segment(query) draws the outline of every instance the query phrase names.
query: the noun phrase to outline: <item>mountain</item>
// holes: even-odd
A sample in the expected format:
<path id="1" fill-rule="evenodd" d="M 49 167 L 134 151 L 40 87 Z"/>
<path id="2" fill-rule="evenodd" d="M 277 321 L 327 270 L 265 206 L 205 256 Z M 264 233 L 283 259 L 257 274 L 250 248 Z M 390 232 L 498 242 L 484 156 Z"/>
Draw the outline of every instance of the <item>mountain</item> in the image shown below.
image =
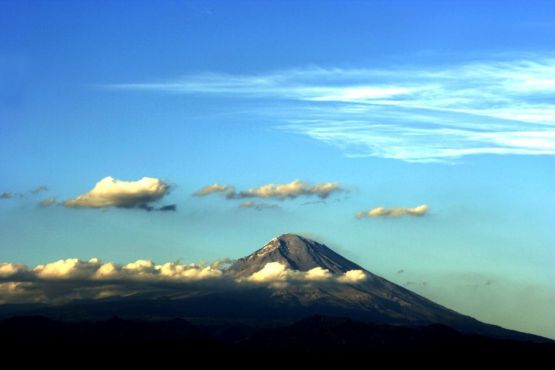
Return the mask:
<path id="1" fill-rule="evenodd" d="M 298 235 L 284 234 L 274 239 L 250 255 L 238 260 L 224 271 L 222 283 L 210 285 L 204 283 L 173 286 L 170 290 L 121 297 L 87 300 L 79 300 L 54 306 L 46 305 L 0 305 L 0 319 L 24 314 L 32 316 L 40 315 L 60 320 L 103 320 L 116 315 L 121 317 L 142 320 L 182 318 L 195 323 L 223 323 L 234 326 L 239 325 L 266 327 L 289 325 L 296 321 L 316 315 L 347 318 L 365 323 L 411 328 L 439 325 L 466 335 L 477 335 L 494 338 L 545 342 L 545 338 L 509 330 L 482 322 L 449 309 L 374 274 L 320 243 Z M 332 278 L 322 281 L 292 280 L 273 284 L 248 283 L 248 278 L 264 269 L 270 263 L 279 263 L 281 267 L 296 274 L 307 273 L 315 269 L 328 271 Z M 353 271 L 363 275 L 366 279 L 340 280 Z M 233 283 L 239 280 L 245 283 Z"/>
<path id="2" fill-rule="evenodd" d="M 363 270 L 367 278 L 363 281 L 344 284 L 289 285 L 282 288 L 274 288 L 269 299 L 286 312 L 288 308 L 296 307 L 305 314 L 318 314 L 349 317 L 368 322 L 401 325 L 420 325 L 441 324 L 466 333 L 485 335 L 504 338 L 522 338 L 524 334 L 483 323 L 433 302 L 413 292 L 374 274 L 335 252 L 323 244 L 295 234 L 285 234 L 273 239 L 261 248 L 250 255 L 240 259 L 227 270 L 236 277 L 249 276 L 263 268 L 267 263 L 278 262 L 293 270 L 306 271 L 319 267 L 329 270 L 333 274 L 337 275 L 353 270 Z M 271 307 L 266 307 L 268 314 L 279 316 Z"/>
<path id="3" fill-rule="evenodd" d="M 229 271 L 238 277 L 244 277 L 249 276 L 265 267 L 266 264 L 272 262 L 278 262 L 293 270 L 306 271 L 318 267 L 326 269 L 333 273 L 344 273 L 350 270 L 357 270 L 362 268 L 353 262 L 348 260 L 335 252 L 326 246 L 309 239 L 293 234 L 285 234 L 273 239 L 261 248 L 250 255 L 240 259 L 229 268 Z"/>

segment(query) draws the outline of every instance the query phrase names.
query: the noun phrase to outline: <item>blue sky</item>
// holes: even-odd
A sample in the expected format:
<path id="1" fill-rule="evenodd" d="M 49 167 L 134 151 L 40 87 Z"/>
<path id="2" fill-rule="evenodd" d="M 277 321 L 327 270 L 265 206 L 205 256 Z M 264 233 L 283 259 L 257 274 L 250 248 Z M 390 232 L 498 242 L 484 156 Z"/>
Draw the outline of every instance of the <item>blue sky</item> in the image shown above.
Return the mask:
<path id="1" fill-rule="evenodd" d="M 555 7 L 550 1 L 238 2 L 111 2 L 39 2 L 13 1 L 0 4 L 0 193 L 11 193 L 0 202 L 0 260 L 33 265 L 71 257 L 86 259 L 96 257 L 122 263 L 139 259 L 195 261 L 246 255 L 280 233 L 297 232 L 319 239 L 366 268 L 460 311 L 505 326 L 555 337 L 554 209 L 555 101 L 555 54 L 553 46 Z M 146 176 L 162 180 L 172 188 L 155 205 L 177 204 L 177 212 L 145 212 L 141 209 L 109 207 L 99 209 L 66 207 L 63 202 L 85 193 L 107 176 L 132 182 Z M 342 189 L 325 198 L 310 192 L 294 198 L 265 197 L 226 199 L 223 193 L 194 197 L 193 192 L 215 183 L 234 187 L 238 193 L 267 184 L 287 184 L 298 178 L 309 185 L 334 183 Z M 412 208 L 424 204 L 430 207 L 424 216 L 355 218 L 355 212 L 378 208 Z M 246 201 L 280 207 L 259 209 L 238 207 Z M 51 207 L 39 207 L 38 202 L 53 197 Z M 33 195 L 31 191 L 44 185 L 49 189 Z"/>

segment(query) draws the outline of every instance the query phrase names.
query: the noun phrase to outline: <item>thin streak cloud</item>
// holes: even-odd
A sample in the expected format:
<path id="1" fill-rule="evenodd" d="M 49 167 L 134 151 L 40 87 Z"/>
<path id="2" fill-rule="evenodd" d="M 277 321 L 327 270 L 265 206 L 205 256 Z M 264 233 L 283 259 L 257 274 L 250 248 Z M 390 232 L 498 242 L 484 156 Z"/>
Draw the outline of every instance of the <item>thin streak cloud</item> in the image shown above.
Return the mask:
<path id="1" fill-rule="evenodd" d="M 355 217 L 359 219 L 368 218 L 389 217 L 394 218 L 406 216 L 414 216 L 419 217 L 423 216 L 427 214 L 429 208 L 427 204 L 423 204 L 413 208 L 401 207 L 389 208 L 379 207 L 366 211 L 359 211 L 355 213 Z"/>
<path id="2" fill-rule="evenodd" d="M 269 104 L 257 103 L 248 114 L 262 116 L 277 128 L 286 132 L 303 135 L 339 148 L 348 156 L 389 158 L 411 162 L 433 162 L 456 163 L 460 157 L 484 154 L 509 155 L 555 155 L 555 57 L 539 55 L 533 59 L 518 59 L 501 61 L 489 60 L 464 64 L 436 67 L 408 67 L 387 69 L 372 69 L 310 68 L 279 71 L 255 75 L 232 75 L 208 73 L 188 76 L 169 81 L 117 84 L 106 86 L 111 89 L 147 91 L 197 95 L 210 95 L 236 99 L 265 101 Z M 269 103 L 280 101 L 279 111 Z M 246 114 L 237 110 L 236 115 Z"/>

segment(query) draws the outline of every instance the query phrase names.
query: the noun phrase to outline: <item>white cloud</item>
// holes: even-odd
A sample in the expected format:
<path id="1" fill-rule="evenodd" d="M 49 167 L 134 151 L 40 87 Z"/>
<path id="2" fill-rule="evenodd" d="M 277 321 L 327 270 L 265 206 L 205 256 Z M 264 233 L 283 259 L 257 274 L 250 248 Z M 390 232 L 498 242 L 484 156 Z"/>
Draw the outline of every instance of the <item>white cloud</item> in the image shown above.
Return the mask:
<path id="1" fill-rule="evenodd" d="M 306 280 L 313 281 L 329 280 L 332 276 L 332 275 L 329 270 L 321 268 L 322 267 L 316 267 L 306 272 L 305 276 Z"/>
<path id="2" fill-rule="evenodd" d="M 60 260 L 43 265 L 36 266 L 33 270 L 39 278 L 63 279 L 88 277 L 96 268 L 97 263 L 88 263 L 75 258 L 69 258 Z"/>
<path id="3" fill-rule="evenodd" d="M 233 195 L 235 191 L 234 187 L 215 183 L 216 184 L 209 185 L 204 187 L 200 189 L 193 194 L 196 196 L 205 196 L 216 193 L 223 193 L 229 196 L 229 197 L 233 197 Z"/>
<path id="4" fill-rule="evenodd" d="M 249 281 L 257 282 L 278 281 L 283 281 L 287 279 L 289 270 L 287 269 L 285 265 L 278 262 L 270 262 L 265 265 L 262 269 L 248 277 Z"/>
<path id="5" fill-rule="evenodd" d="M 336 183 L 328 182 L 312 185 L 300 180 L 295 180 L 289 183 L 277 184 L 267 184 L 239 192 L 238 197 L 243 198 L 259 197 L 260 198 L 275 198 L 279 199 L 294 198 L 301 196 L 309 196 L 314 195 L 324 199 L 334 192 L 339 192 L 344 190 Z"/>
<path id="6" fill-rule="evenodd" d="M 262 269 L 249 276 L 246 280 L 251 282 L 260 283 L 270 283 L 270 286 L 281 287 L 286 286 L 282 283 L 295 282 L 302 282 L 306 283 L 317 282 L 324 282 L 357 283 L 364 281 L 367 277 L 365 272 L 361 270 L 350 270 L 343 274 L 335 275 L 328 270 L 321 267 L 316 267 L 307 271 L 301 271 L 289 269 L 283 264 L 279 262 L 269 262 Z M 272 284 L 280 283 L 276 285 Z"/>
<path id="7" fill-rule="evenodd" d="M 303 196 L 316 196 L 322 199 L 328 198 L 332 194 L 347 191 L 335 182 L 328 182 L 312 184 L 297 179 L 288 183 L 266 184 L 237 192 L 233 186 L 227 186 L 215 184 L 204 187 L 193 194 L 197 196 L 204 196 L 216 193 L 224 193 L 227 199 L 241 199 L 250 198 L 277 199 L 281 200 L 286 199 L 292 199 Z M 250 208 L 255 207 L 255 203 L 244 202 L 241 207 L 246 208 Z"/>
<path id="8" fill-rule="evenodd" d="M 428 211 L 429 205 L 423 204 L 416 207 L 411 208 L 401 207 L 389 208 L 379 207 L 372 209 L 368 211 L 362 211 L 356 212 L 355 216 L 360 219 L 370 217 L 391 217 L 414 216 L 424 216 Z"/>
<path id="9" fill-rule="evenodd" d="M 258 99 L 258 103 L 247 112 L 243 110 L 229 114 L 258 116 L 284 131 L 303 135 L 340 148 L 347 156 L 388 158 L 412 162 L 455 162 L 461 157 L 480 154 L 555 155 L 555 59 L 550 55 L 537 55 L 532 59 L 490 60 L 454 65 L 405 67 L 386 69 L 307 68 L 272 72 L 254 75 L 198 74 L 167 82 L 119 84 L 110 87 L 122 90 L 141 90 L 187 94 L 221 95 L 236 99 Z M 279 108 L 275 108 L 275 101 L 280 101 Z"/>
<path id="10" fill-rule="evenodd" d="M 147 203 L 161 199 L 169 192 L 170 186 L 166 183 L 159 179 L 146 177 L 136 181 L 124 181 L 115 179 L 111 177 L 105 177 L 96 184 L 92 190 L 73 199 L 66 200 L 63 204 L 68 207 L 86 207 L 97 208 L 114 207 L 131 208 L 143 206 Z"/>
<path id="11" fill-rule="evenodd" d="M 349 270 L 343 275 L 338 278 L 338 281 L 345 283 L 357 283 L 365 281 L 367 278 L 367 274 L 362 270 Z"/>

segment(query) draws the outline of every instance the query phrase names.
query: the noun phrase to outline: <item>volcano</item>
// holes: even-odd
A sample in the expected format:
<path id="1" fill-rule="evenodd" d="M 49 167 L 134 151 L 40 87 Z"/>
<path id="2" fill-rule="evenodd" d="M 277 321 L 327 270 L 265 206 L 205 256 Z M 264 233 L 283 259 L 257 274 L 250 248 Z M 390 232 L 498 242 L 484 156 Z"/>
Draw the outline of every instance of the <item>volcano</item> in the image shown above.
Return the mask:
<path id="1" fill-rule="evenodd" d="M 261 327 L 288 325 L 313 316 L 343 318 L 373 325 L 384 325 L 391 327 L 417 328 L 432 325 L 441 325 L 464 335 L 476 335 L 491 338 L 536 341 L 539 337 L 490 325 L 454 311 L 372 273 L 320 243 L 295 234 L 285 234 L 273 239 L 250 255 L 239 259 L 223 270 L 220 278 L 213 281 L 190 284 L 175 282 L 157 282 L 150 285 L 153 290 L 142 290 L 138 293 L 122 296 L 93 299 L 82 299 L 55 305 L 36 304 L 0 306 L 0 319 L 21 315 L 43 316 L 60 320 L 104 320 L 116 316 L 126 319 L 141 320 L 180 319 L 195 323 L 217 322 L 229 325 L 246 324 Z M 270 267 L 279 272 L 266 281 L 252 281 L 252 277 L 265 271 Z M 128 283 L 138 286 L 144 285 L 140 280 Z"/>
<path id="2" fill-rule="evenodd" d="M 507 338 L 520 338 L 524 334 L 492 325 L 483 323 L 473 318 L 456 312 L 374 274 L 335 252 L 327 246 L 299 235 L 285 234 L 275 238 L 250 255 L 237 261 L 226 271 L 236 277 L 246 277 L 262 269 L 269 263 L 277 262 L 294 271 L 309 271 L 315 268 L 322 268 L 334 275 L 340 275 L 352 271 L 363 271 L 366 277 L 363 281 L 340 284 L 300 284 L 274 288 L 263 304 L 267 316 L 280 317 L 280 312 L 298 311 L 298 316 L 306 316 L 312 314 L 348 317 L 367 322 L 410 326 L 436 324 L 444 325 L 465 333 Z"/>

